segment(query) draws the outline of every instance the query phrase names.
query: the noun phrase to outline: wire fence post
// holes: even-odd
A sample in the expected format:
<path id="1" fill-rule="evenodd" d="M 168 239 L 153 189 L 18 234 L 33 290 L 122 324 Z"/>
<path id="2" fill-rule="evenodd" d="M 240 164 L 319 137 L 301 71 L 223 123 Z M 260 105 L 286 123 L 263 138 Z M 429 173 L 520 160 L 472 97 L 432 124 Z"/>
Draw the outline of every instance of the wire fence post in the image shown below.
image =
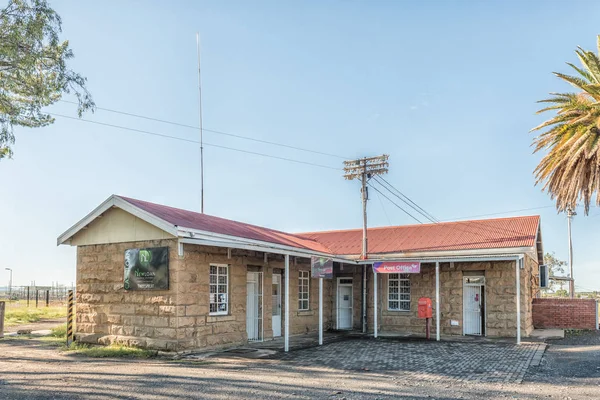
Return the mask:
<path id="1" fill-rule="evenodd" d="M 30 303 L 30 289 L 28 285 L 27 290 L 27 306 L 29 309 Z"/>
<path id="2" fill-rule="evenodd" d="M 67 321 L 67 333 L 66 338 L 67 342 L 67 346 L 70 346 L 73 341 L 73 290 L 69 290 L 68 293 L 68 298 Z"/>
<path id="3" fill-rule="evenodd" d="M 49 307 L 50 295 L 50 291 L 48 290 L 46 290 L 46 307 Z"/>

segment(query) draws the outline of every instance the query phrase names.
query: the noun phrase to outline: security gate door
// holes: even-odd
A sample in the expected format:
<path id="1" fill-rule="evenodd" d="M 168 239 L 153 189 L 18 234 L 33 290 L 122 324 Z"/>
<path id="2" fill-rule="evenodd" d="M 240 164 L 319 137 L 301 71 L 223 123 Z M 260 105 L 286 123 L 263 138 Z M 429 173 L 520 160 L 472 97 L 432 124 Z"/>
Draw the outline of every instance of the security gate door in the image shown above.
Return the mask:
<path id="1" fill-rule="evenodd" d="M 272 324 L 273 336 L 277 337 L 281 336 L 281 275 L 275 274 L 272 277 Z"/>
<path id="2" fill-rule="evenodd" d="M 352 315 L 353 307 L 352 284 L 352 278 L 341 278 L 338 280 L 337 313 L 337 329 L 341 330 L 352 329 Z"/>
<path id="3" fill-rule="evenodd" d="M 465 276 L 463 279 L 463 329 L 465 335 L 483 335 L 482 329 L 484 320 L 484 301 L 483 297 L 484 293 L 485 278 L 482 276 Z"/>
<path id="4" fill-rule="evenodd" d="M 251 341 L 261 341 L 263 337 L 262 310 L 263 312 L 262 301 L 262 272 L 247 272 L 247 292 L 246 315 L 246 324 L 248 340 Z"/>

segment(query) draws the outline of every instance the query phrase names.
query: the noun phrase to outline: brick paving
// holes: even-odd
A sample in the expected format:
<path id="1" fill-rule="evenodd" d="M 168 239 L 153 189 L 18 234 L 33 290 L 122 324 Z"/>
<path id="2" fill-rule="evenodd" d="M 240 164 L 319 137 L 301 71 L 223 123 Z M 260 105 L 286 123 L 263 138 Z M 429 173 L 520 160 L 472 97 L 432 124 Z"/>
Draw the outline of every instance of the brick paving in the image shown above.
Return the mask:
<path id="1" fill-rule="evenodd" d="M 389 373 L 403 379 L 427 381 L 520 383 L 532 361 L 540 359 L 545 349 L 545 344 L 525 343 L 520 345 L 500 343 L 406 341 L 379 340 L 349 340 L 330 344 L 320 347 L 294 351 L 281 356 L 281 360 L 292 366 L 317 367 L 352 373 L 363 371 Z"/>

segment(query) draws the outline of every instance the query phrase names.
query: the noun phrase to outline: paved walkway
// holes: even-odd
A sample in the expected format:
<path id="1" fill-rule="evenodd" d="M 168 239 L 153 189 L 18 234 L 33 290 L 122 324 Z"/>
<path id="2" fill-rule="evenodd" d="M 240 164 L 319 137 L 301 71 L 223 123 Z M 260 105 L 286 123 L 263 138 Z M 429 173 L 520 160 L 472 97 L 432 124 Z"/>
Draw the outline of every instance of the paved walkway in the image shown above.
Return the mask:
<path id="1" fill-rule="evenodd" d="M 365 339 L 349 339 L 315 347 L 274 355 L 291 366 L 316 367 L 337 370 L 337 372 L 352 373 L 359 371 L 382 372 L 400 376 L 404 379 L 413 379 L 423 381 L 438 381 L 461 382 L 466 381 L 477 382 L 520 383 L 530 365 L 539 365 L 546 345 L 542 343 L 524 343 L 520 345 L 505 343 L 473 342 L 443 342 L 411 340 Z M 213 357 L 228 357 L 227 353 L 214 354 Z M 248 353 L 248 358 L 253 358 L 252 354 Z M 237 358 L 244 353 L 237 353 Z"/>

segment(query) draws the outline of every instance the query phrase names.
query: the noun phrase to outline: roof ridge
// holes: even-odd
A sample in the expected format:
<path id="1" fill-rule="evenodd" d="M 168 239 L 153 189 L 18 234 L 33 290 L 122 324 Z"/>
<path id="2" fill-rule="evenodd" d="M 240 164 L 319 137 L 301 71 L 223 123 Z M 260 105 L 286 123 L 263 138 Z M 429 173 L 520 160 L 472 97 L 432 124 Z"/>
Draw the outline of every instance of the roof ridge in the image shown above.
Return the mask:
<path id="1" fill-rule="evenodd" d="M 504 220 L 510 220 L 526 218 L 535 218 L 540 219 L 540 215 L 524 215 L 526 216 L 502 217 L 496 218 L 478 219 L 455 221 L 443 221 L 436 223 L 397 225 L 391 225 L 372 227 L 368 227 L 367 230 L 377 230 L 395 228 L 406 228 L 418 226 L 418 227 L 431 226 L 446 225 L 466 223 L 481 222 Z M 337 229 L 321 231 L 298 232 L 296 235 L 309 235 L 313 234 L 336 233 L 362 231 L 362 228 L 352 228 L 348 229 Z"/>

